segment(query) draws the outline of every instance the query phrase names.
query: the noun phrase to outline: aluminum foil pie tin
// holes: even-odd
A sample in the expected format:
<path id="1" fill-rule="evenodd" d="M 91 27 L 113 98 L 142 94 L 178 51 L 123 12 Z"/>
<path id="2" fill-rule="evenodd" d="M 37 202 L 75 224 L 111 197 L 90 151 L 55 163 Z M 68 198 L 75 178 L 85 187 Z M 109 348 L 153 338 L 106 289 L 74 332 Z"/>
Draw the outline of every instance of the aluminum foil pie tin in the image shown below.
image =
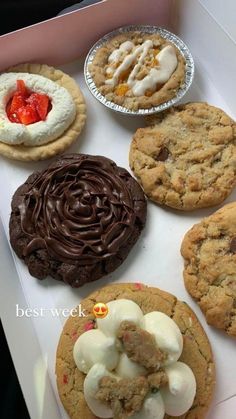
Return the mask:
<path id="1" fill-rule="evenodd" d="M 98 101 L 110 109 L 114 111 L 129 115 L 148 115 L 160 112 L 176 104 L 183 97 L 190 87 L 194 76 L 194 62 L 191 54 L 188 48 L 180 38 L 165 29 L 156 26 L 144 25 L 131 25 L 129 26 L 121 27 L 107 34 L 97 41 L 90 50 L 86 58 L 84 68 L 85 81 L 90 91 Z M 117 35 L 125 33 L 137 31 L 147 34 L 158 34 L 163 38 L 168 40 L 176 46 L 184 57 L 186 63 L 185 70 L 185 79 L 182 85 L 177 92 L 176 96 L 169 100 L 159 105 L 146 109 L 132 110 L 105 99 L 107 98 L 101 94 L 97 88 L 89 72 L 89 66 L 92 62 L 98 49 L 105 45 L 110 40 Z"/>

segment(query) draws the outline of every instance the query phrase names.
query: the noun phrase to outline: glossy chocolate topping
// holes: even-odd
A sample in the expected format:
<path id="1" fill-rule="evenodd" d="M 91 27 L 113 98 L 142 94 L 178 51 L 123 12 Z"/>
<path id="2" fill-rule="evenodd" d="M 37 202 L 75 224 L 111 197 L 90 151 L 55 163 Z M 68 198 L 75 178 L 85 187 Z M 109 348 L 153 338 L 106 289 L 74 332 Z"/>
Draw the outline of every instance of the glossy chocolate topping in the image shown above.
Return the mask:
<path id="1" fill-rule="evenodd" d="M 72 264 L 85 265 L 93 264 L 98 260 L 106 259 L 117 252 L 124 245 L 132 233 L 136 219 L 133 198 L 127 186 L 127 177 L 131 177 L 127 171 L 118 167 L 109 159 L 99 156 L 78 155 L 72 159 L 63 159 L 63 164 L 55 164 L 39 174 L 32 184 L 30 190 L 26 193 L 20 206 L 21 224 L 22 230 L 30 240 L 24 250 L 24 256 L 28 256 L 37 249 L 46 248 L 50 255 L 60 261 Z"/>

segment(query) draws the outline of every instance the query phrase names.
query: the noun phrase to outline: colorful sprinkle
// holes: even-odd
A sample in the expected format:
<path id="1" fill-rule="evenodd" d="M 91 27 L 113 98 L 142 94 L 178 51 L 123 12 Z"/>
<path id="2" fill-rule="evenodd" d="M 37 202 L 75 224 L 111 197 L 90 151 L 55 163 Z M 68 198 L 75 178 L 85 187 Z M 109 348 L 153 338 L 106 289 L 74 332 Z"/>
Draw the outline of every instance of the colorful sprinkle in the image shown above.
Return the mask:
<path id="1" fill-rule="evenodd" d="M 63 384 L 67 384 L 68 382 L 68 377 L 65 373 L 63 376 Z"/>
<path id="2" fill-rule="evenodd" d="M 143 284 L 137 282 L 137 283 L 134 284 L 136 289 L 141 290 L 143 288 Z"/>
<path id="3" fill-rule="evenodd" d="M 77 331 L 74 331 L 71 335 L 71 339 L 74 341 L 76 341 L 78 337 Z"/>
<path id="4" fill-rule="evenodd" d="M 84 326 L 84 330 L 87 331 L 94 329 L 95 323 L 92 321 L 87 322 Z"/>
<path id="5" fill-rule="evenodd" d="M 193 341 L 194 340 L 193 336 L 189 335 L 185 335 L 184 338 L 186 340 Z"/>

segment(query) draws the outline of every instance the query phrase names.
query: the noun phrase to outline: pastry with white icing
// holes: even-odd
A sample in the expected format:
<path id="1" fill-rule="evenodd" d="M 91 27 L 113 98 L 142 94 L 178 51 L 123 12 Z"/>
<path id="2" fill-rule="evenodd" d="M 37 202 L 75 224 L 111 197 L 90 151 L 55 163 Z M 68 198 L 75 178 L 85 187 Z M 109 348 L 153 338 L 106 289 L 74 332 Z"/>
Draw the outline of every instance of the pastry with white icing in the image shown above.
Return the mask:
<path id="1" fill-rule="evenodd" d="M 94 80 L 96 86 L 99 90 L 108 100 L 132 110 L 147 108 L 147 109 L 165 102 L 174 97 L 184 81 L 185 75 L 185 60 L 180 52 L 173 43 L 163 38 L 158 34 L 151 34 L 136 32 L 127 32 L 114 37 L 110 40 L 97 51 L 93 60 L 89 67 L 89 71 Z"/>

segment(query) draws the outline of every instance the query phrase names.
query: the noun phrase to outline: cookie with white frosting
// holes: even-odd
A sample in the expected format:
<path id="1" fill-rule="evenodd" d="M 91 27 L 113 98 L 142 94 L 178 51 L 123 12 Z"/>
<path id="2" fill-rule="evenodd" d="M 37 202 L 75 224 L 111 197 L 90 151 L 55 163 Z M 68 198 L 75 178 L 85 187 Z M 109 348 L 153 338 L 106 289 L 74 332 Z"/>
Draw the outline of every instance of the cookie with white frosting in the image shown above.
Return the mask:
<path id="1" fill-rule="evenodd" d="M 147 109 L 165 102 L 175 97 L 177 92 L 183 83 L 185 76 L 185 61 L 179 50 L 169 41 L 163 38 L 158 34 L 149 34 L 136 31 L 132 32 L 124 33 L 115 36 L 98 49 L 92 62 L 89 67 L 89 71 L 98 90 L 110 101 L 132 110 Z"/>
<path id="2" fill-rule="evenodd" d="M 115 284 L 96 291 L 81 302 L 81 307 L 87 317 L 80 317 L 75 314 L 68 319 L 64 327 L 57 350 L 56 370 L 58 391 L 63 404 L 71 419 L 120 418 L 148 419 L 193 418 L 203 419 L 209 407 L 215 383 L 215 373 L 213 357 L 209 341 L 195 315 L 187 305 L 166 292 L 137 283 L 138 284 Z M 109 313 L 104 318 L 95 318 L 93 308 L 97 302 L 105 303 Z"/>
<path id="3" fill-rule="evenodd" d="M 64 151 L 67 148 L 76 140 L 84 125 L 86 117 L 86 109 L 84 99 L 79 87 L 74 80 L 63 72 L 47 65 L 27 64 L 23 64 L 12 68 L 0 75 L 0 154 L 12 159 L 21 160 L 40 160 L 49 158 Z"/>

